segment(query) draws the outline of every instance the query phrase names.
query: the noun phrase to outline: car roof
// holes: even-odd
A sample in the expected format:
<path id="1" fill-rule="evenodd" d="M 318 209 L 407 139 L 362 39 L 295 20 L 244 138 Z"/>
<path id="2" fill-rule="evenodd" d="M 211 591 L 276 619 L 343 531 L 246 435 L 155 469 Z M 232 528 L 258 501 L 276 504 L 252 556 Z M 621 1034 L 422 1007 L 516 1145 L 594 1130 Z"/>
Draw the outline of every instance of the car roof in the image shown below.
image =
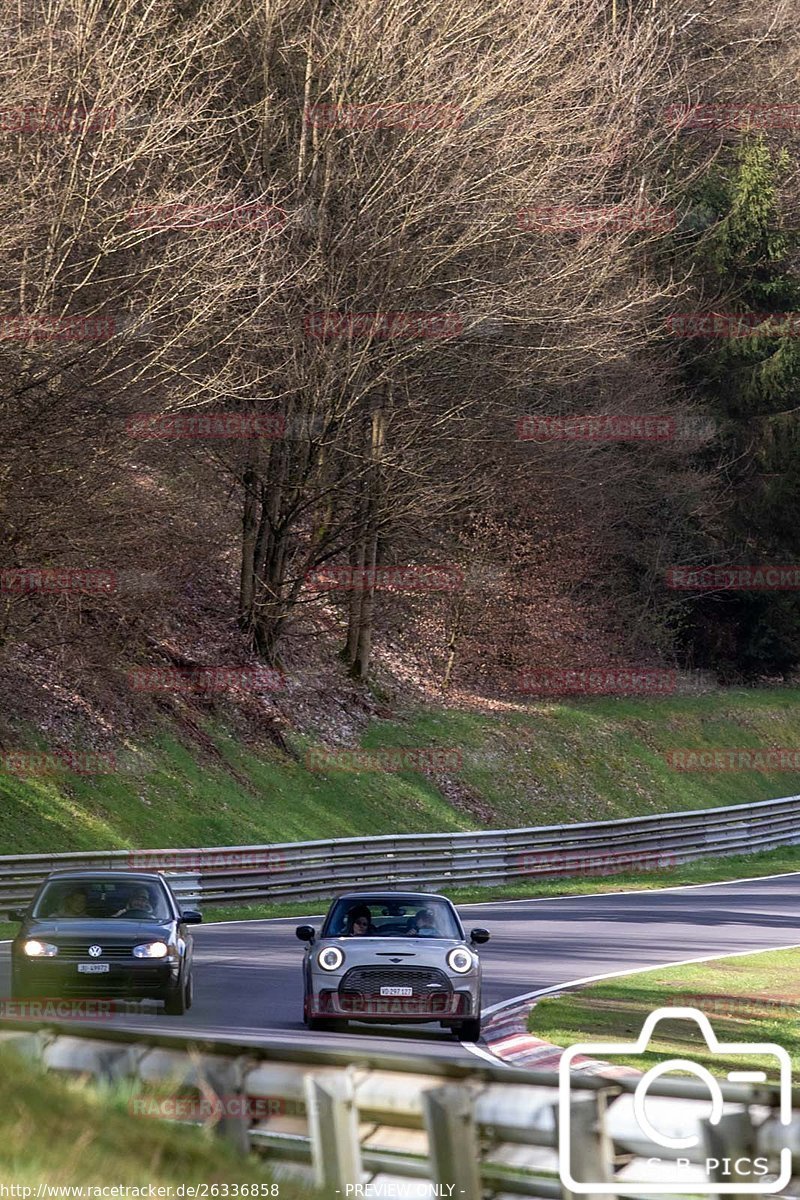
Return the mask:
<path id="1" fill-rule="evenodd" d="M 54 871 L 49 874 L 46 881 L 58 879 L 116 879 L 132 881 L 136 880 L 151 881 L 164 881 L 162 873 L 152 872 L 126 871 L 100 868 L 98 869 L 84 868 L 80 869 Z"/>
<path id="2" fill-rule="evenodd" d="M 365 901 L 369 899 L 383 898 L 399 901 L 418 901 L 435 899 L 444 900 L 451 903 L 447 897 L 439 893 L 413 892 L 401 892 L 387 888 L 378 888 L 356 892 L 341 893 L 334 898 L 334 902 L 341 900 L 360 900 Z"/>

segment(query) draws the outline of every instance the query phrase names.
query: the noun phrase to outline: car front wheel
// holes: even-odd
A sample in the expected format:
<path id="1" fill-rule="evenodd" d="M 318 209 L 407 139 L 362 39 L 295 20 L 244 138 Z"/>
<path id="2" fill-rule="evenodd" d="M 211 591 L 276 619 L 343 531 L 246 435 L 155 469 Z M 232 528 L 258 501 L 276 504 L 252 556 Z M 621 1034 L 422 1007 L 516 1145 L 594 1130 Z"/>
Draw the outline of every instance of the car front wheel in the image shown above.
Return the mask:
<path id="1" fill-rule="evenodd" d="M 177 989 L 168 992 L 165 999 L 165 1014 L 172 1016 L 183 1016 L 192 1003 L 192 982 L 191 975 L 187 975 L 186 981 L 182 981 Z"/>
<path id="2" fill-rule="evenodd" d="M 479 1018 L 464 1020 L 460 1025 L 455 1028 L 456 1037 L 461 1041 L 468 1042 L 476 1042 L 480 1039 L 481 1031 L 481 1023 Z"/>

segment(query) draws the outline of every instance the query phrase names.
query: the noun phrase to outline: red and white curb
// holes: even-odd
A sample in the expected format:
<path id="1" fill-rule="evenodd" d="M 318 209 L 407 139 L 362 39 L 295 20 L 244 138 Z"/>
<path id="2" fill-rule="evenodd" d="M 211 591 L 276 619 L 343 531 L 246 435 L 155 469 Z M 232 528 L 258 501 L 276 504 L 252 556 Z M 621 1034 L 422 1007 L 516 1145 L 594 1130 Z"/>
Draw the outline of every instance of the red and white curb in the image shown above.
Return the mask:
<path id="1" fill-rule="evenodd" d="M 528 1031 L 528 1017 L 535 1006 L 536 1000 L 528 1000 L 499 1009 L 484 1024 L 482 1032 L 483 1038 L 490 1053 L 507 1064 L 527 1069 L 558 1070 L 559 1065 L 564 1049 L 537 1037 Z M 583 1071 L 587 1074 L 602 1075 L 607 1078 L 631 1077 L 641 1075 L 634 1068 L 605 1063 L 578 1054 L 573 1061 L 573 1069 Z"/>

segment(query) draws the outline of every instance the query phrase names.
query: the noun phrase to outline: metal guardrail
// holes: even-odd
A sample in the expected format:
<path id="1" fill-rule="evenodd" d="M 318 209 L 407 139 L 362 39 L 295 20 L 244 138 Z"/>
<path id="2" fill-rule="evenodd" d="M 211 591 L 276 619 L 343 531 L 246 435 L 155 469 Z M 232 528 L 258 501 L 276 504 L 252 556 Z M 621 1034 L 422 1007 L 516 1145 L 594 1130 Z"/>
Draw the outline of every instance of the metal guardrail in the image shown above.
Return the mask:
<path id="1" fill-rule="evenodd" d="M 127 1031 L 40 1025 L 3 1021 L 0 1042 L 56 1070 L 83 1074 L 108 1082 L 139 1081 L 129 1100 L 131 1115 L 174 1111 L 167 1101 L 200 1096 L 217 1120 L 215 1130 L 244 1154 L 254 1150 L 275 1166 L 298 1173 L 321 1188 L 324 1199 L 362 1195 L 366 1179 L 374 1186 L 368 1194 L 401 1194 L 396 1183 L 415 1179 L 439 1186 L 427 1192 L 467 1200 L 507 1200 L 516 1195 L 573 1200 L 579 1192 L 561 1183 L 558 1170 L 559 1120 L 559 1076 L 553 1071 L 511 1070 L 476 1060 L 475 1065 L 398 1054 L 273 1046 Z M 727 1167 L 728 1194 L 739 1195 L 729 1181 L 747 1179 L 746 1162 L 761 1158 L 773 1178 L 790 1151 L 793 1179 L 800 1168 L 800 1093 L 794 1092 L 790 1124 L 781 1123 L 779 1086 L 721 1083 L 721 1091 L 730 1108 L 715 1125 L 709 1120 L 708 1091 L 703 1083 L 683 1077 L 655 1080 L 648 1091 L 648 1105 L 658 1105 L 658 1130 L 665 1137 L 698 1135 L 697 1147 L 669 1151 L 641 1132 L 631 1112 L 638 1078 L 608 1078 L 576 1071 L 570 1077 L 571 1172 L 576 1182 L 606 1186 L 611 1197 L 637 1179 L 646 1160 L 660 1160 L 649 1180 L 676 1184 L 676 1159 L 686 1159 L 690 1186 L 677 1189 L 703 1195 L 721 1177 L 707 1161 L 739 1163 L 734 1173 Z M 796 1182 L 781 1187 L 780 1196 L 796 1194 Z M 761 1173 L 765 1192 L 778 1194 Z M 647 1195 L 650 1189 L 643 1183 L 634 1194 Z M 243 1101 L 232 1111 L 231 1096 Z"/>
<path id="2" fill-rule="evenodd" d="M 94 852 L 0 856 L 0 912 L 26 904 L 49 871 L 74 867 L 163 870 L 174 875 L 175 891 L 183 899 L 216 904 L 270 901 L 329 899 L 333 893 L 356 887 L 385 886 L 397 889 L 434 890 L 480 885 L 494 886 L 525 878 L 543 879 L 661 868 L 709 855 L 719 856 L 800 843 L 800 795 L 734 806 L 580 824 L 447 834 L 416 834 L 334 839 L 255 846 Z"/>

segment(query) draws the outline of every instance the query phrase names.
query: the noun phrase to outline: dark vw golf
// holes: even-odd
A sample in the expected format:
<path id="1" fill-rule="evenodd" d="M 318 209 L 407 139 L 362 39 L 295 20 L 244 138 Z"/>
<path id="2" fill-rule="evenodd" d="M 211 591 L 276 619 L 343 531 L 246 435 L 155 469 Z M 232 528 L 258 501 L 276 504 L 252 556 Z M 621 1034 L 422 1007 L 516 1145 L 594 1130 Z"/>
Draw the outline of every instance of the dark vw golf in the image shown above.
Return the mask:
<path id="1" fill-rule="evenodd" d="M 155 873 L 86 870 L 52 873 L 40 887 L 27 911 L 8 914 L 23 924 L 12 945 L 12 996 L 19 1000 L 52 997 L 90 996 L 97 998 L 153 999 L 163 1001 L 167 1015 L 182 1015 L 192 1003 L 192 937 L 185 927 L 202 921 L 199 912 L 181 910 L 163 875 Z"/>

